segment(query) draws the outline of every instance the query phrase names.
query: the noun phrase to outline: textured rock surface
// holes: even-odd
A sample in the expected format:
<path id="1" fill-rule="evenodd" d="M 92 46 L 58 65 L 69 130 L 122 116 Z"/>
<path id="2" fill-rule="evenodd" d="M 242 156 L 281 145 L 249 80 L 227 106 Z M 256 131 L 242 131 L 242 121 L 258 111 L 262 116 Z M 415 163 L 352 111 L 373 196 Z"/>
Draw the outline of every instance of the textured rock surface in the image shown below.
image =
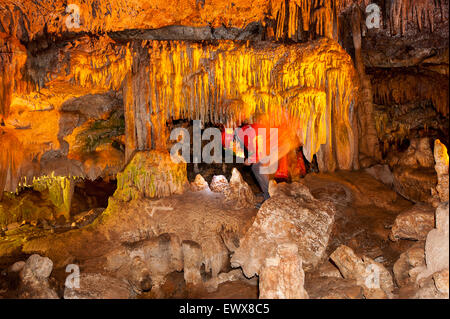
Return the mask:
<path id="1" fill-rule="evenodd" d="M 419 242 L 414 245 L 406 251 L 401 254 L 399 258 L 396 262 L 393 267 L 393 271 L 396 283 L 400 287 L 412 284 L 414 285 L 418 274 L 418 270 L 422 269 L 425 265 L 425 248 L 424 250 L 425 242 Z"/>
<path id="2" fill-rule="evenodd" d="M 259 274 L 267 258 L 275 256 L 278 246 L 284 243 L 291 242 L 296 244 L 305 269 L 310 269 L 316 266 L 324 258 L 334 220 L 335 209 L 333 204 L 329 202 L 316 200 L 304 185 L 297 183 L 288 184 L 282 183 L 271 192 L 271 198 L 265 201 L 259 210 L 254 222 L 243 238 L 240 246 L 235 252 L 231 260 L 233 267 L 242 267 L 244 274 L 249 277 Z"/>
<path id="3" fill-rule="evenodd" d="M 434 169 L 428 168 L 415 168 L 404 166 L 396 166 L 393 170 L 394 180 L 393 184 L 394 186 L 394 190 L 409 200 L 416 202 L 430 202 L 432 198 L 431 189 L 434 188 L 437 182 L 437 178 Z"/>
<path id="4" fill-rule="evenodd" d="M 399 239 L 404 239 L 425 240 L 427 236 L 429 231 L 433 230 L 435 223 L 435 210 L 430 206 L 423 204 L 417 204 L 408 210 L 399 214 L 395 220 L 394 224 L 391 230 L 390 236 L 389 236 L 391 240 L 395 241 Z"/>
<path id="5" fill-rule="evenodd" d="M 174 271 L 181 271 L 183 268 L 183 253 L 180 240 L 177 236 L 168 234 L 162 234 L 156 238 L 124 244 L 123 248 L 110 252 L 106 257 L 107 261 L 105 267 L 110 273 L 115 273 L 117 278 L 124 278 L 131 282 L 138 292 L 147 290 L 149 279 L 151 279 L 152 286 L 156 289 L 164 282 L 164 277 L 168 274 Z M 188 268 L 193 268 L 189 263 Z M 196 255 L 191 257 L 195 259 Z"/>
<path id="6" fill-rule="evenodd" d="M 449 294 L 449 269 L 445 269 L 440 271 L 433 274 L 433 278 L 435 285 L 439 292 L 448 296 Z"/>
<path id="7" fill-rule="evenodd" d="M 203 175 L 197 174 L 194 181 L 190 185 L 192 190 L 195 191 L 199 191 L 204 190 L 209 188 L 208 184 L 202 176 Z"/>
<path id="8" fill-rule="evenodd" d="M 337 266 L 345 279 L 354 279 L 358 285 L 362 286 L 364 290 L 364 294 L 366 298 L 373 298 L 377 299 L 382 298 L 391 297 L 394 287 L 392 276 L 386 268 L 382 265 L 365 256 L 359 257 L 354 253 L 352 249 L 346 246 L 341 246 L 333 252 L 330 257 Z"/>
<path id="9" fill-rule="evenodd" d="M 156 197 L 163 197 L 175 194 L 180 194 L 185 190 L 187 183 L 186 164 L 182 162 L 178 163 L 173 162 L 168 152 L 160 151 L 150 151 L 146 152 L 137 152 L 122 172 L 117 175 L 117 181 L 118 185 L 114 196 L 122 200 L 127 201 L 138 198 L 142 196 L 151 198 Z"/>
<path id="10" fill-rule="evenodd" d="M 242 176 L 236 168 L 233 168 L 231 177 L 229 183 L 229 188 L 224 191 L 224 193 L 226 200 L 234 209 L 251 208 L 255 207 L 256 201 L 255 195 L 247 183 L 243 180 Z"/>
<path id="11" fill-rule="evenodd" d="M 57 299 L 59 298 L 54 290 L 50 288 L 48 280 L 53 268 L 53 262 L 49 258 L 40 256 L 35 254 L 28 258 L 20 273 L 21 283 L 23 287 L 21 296 L 22 298 L 45 299 Z"/>
<path id="12" fill-rule="evenodd" d="M 151 290 L 157 296 L 162 296 L 160 289 L 164 284 L 166 276 L 174 271 L 182 271 L 184 266 L 181 242 L 186 241 L 197 243 L 201 248 L 201 269 L 214 279 L 221 272 L 229 269 L 230 252 L 240 245 L 240 240 L 251 225 L 257 209 L 230 210 L 223 194 L 211 192 L 195 192 L 187 191 L 183 194 L 157 199 L 142 198 L 125 202 L 111 197 L 107 208 L 94 222 L 86 227 L 59 234 L 28 240 L 22 250 L 29 252 L 38 251 L 50 256 L 58 267 L 63 267 L 75 260 L 85 272 L 94 273 L 108 269 L 108 275 L 129 281 L 134 291 L 139 292 Z"/>
<path id="13" fill-rule="evenodd" d="M 420 278 L 426 277 L 436 272 L 449 268 L 449 207 L 448 202 L 440 204 L 436 210 L 436 228 L 429 232 L 426 241 L 425 247 L 426 267 L 427 267 L 424 273 L 420 274 Z"/>
<path id="14" fill-rule="evenodd" d="M 307 299 L 308 295 L 304 288 L 304 283 L 305 275 L 302 266 L 302 260 L 298 253 L 298 246 L 294 243 L 285 243 L 279 245 L 274 256 L 266 258 L 264 265 L 259 276 L 259 297 L 262 299 Z"/>
<path id="15" fill-rule="evenodd" d="M 365 169 L 365 171 L 376 179 L 380 181 L 384 184 L 390 186 L 392 186 L 393 182 L 393 176 L 391 171 L 390 170 L 388 165 L 375 165 L 373 166 Z"/>
<path id="16" fill-rule="evenodd" d="M 203 261 L 202 251 L 200 245 L 194 242 L 190 241 L 182 241 L 183 264 L 184 278 L 187 285 L 198 286 L 202 284 L 201 268 Z"/>
<path id="17" fill-rule="evenodd" d="M 306 280 L 305 287 L 311 299 L 364 299 L 363 289 L 361 286 L 357 285 L 356 280 L 333 277 L 327 277 L 309 278 L 307 275 Z"/>
<path id="18" fill-rule="evenodd" d="M 64 299 L 128 299 L 133 297 L 132 291 L 129 285 L 125 282 L 115 278 L 106 276 L 100 274 L 82 273 L 80 276 L 80 288 L 66 288 L 64 291 Z"/>
<path id="19" fill-rule="evenodd" d="M 418 202 L 431 202 L 432 198 L 431 190 L 435 187 L 437 180 L 435 172 L 433 168 L 434 164 L 434 160 L 433 153 L 430 146 L 430 141 L 428 138 L 412 139 L 409 146 L 405 152 L 395 155 L 389 159 L 389 164 L 393 169 L 393 183 L 395 191 L 411 201 Z"/>
<path id="20" fill-rule="evenodd" d="M 221 175 L 214 175 L 209 186 L 212 192 L 224 193 L 225 191 L 229 189 L 229 185 L 228 181 L 225 176 Z"/>
<path id="21" fill-rule="evenodd" d="M 437 140 L 435 142 L 434 154 L 435 162 L 435 169 L 437 174 L 438 182 L 436 188 L 440 202 L 449 202 L 449 158 L 448 154 L 447 149 L 444 144 Z"/>

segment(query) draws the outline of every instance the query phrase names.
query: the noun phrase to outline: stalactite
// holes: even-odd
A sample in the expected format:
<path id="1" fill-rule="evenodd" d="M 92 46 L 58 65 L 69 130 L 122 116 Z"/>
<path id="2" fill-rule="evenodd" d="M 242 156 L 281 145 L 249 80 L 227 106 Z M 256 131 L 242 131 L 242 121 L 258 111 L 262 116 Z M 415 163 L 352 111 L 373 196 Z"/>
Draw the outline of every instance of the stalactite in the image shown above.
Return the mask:
<path id="1" fill-rule="evenodd" d="M 15 39 L 7 36 L 3 33 L 0 33 L 0 123 L 8 117 L 13 91 L 23 91 L 24 85 L 22 81 L 22 76 L 21 69 L 24 65 L 26 61 L 26 49 Z"/>
<path id="2" fill-rule="evenodd" d="M 131 66 L 131 54 L 127 46 L 118 46 L 114 45 L 113 41 L 107 37 L 100 37 L 96 42 L 89 47 L 84 46 L 80 49 L 71 52 L 70 65 L 70 79 L 71 81 L 84 87 L 110 89 L 116 90 L 121 89 L 122 81 L 129 70 Z"/>
<path id="3" fill-rule="evenodd" d="M 338 28 L 337 21 L 337 16 L 339 13 L 342 5 L 340 0 L 288 0 L 288 6 L 289 10 L 286 10 L 285 4 L 285 0 L 280 0 L 276 1 L 272 1 L 272 12 L 276 13 L 276 39 L 283 39 L 285 35 L 284 27 L 286 19 L 288 23 L 287 38 L 297 41 L 297 34 L 303 31 L 312 32 L 314 36 L 322 36 L 330 38 L 334 38 Z M 287 11 L 288 16 L 285 15 Z"/>
<path id="4" fill-rule="evenodd" d="M 392 72 L 388 74 L 385 72 L 380 72 L 374 75 L 373 83 L 374 93 L 374 98 L 377 104 L 388 105 L 425 101 L 431 101 L 438 112 L 445 116 L 449 115 L 449 86 L 447 77 L 433 72 L 427 72 L 417 73 L 412 70 L 403 70 L 396 72 Z"/>
<path id="5" fill-rule="evenodd" d="M 41 192 L 48 190 L 49 198 L 56 208 L 58 215 L 63 215 L 67 218 L 70 218 L 70 213 L 71 203 L 75 187 L 76 182 L 76 178 L 72 178 L 63 176 L 55 176 L 53 173 L 49 176 L 42 176 L 37 178 L 33 178 L 32 185 L 34 190 Z"/>
<path id="6" fill-rule="evenodd" d="M 407 30 L 407 23 L 415 23 L 420 31 L 425 27 L 428 28 L 433 32 L 434 16 L 435 9 L 439 9 L 442 13 L 442 5 L 445 0 L 391 0 L 390 5 L 390 21 L 391 33 L 396 34 L 404 34 Z"/>
<path id="7" fill-rule="evenodd" d="M 214 45 L 179 42 L 151 42 L 141 45 L 135 53 L 133 72 L 128 77 L 125 91 L 127 127 L 126 132 L 128 157 L 135 150 L 140 150 L 155 146 L 153 139 L 165 142 L 161 137 L 152 136 L 148 127 L 163 128 L 166 120 L 182 118 L 225 123 L 234 127 L 245 120 L 253 120 L 265 113 L 272 127 L 289 124 L 298 135 L 308 161 L 317 153 L 321 145 L 327 143 L 327 133 L 333 123 L 326 120 L 326 108 L 335 126 L 335 131 L 338 135 L 334 142 L 330 141 L 336 148 L 338 167 L 345 169 L 351 168 L 353 163 L 353 142 L 351 105 L 355 105 L 357 86 L 356 75 L 350 58 L 339 45 L 331 40 L 323 39 L 306 45 L 286 45 L 266 44 L 262 46 L 253 46 L 224 41 Z"/>

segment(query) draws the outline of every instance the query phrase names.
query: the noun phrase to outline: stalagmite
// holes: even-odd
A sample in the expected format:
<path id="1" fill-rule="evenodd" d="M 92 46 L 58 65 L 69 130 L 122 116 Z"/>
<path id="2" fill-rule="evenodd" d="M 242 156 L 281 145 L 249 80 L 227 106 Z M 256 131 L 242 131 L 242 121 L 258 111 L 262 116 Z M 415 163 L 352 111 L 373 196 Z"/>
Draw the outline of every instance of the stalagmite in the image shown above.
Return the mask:
<path id="1" fill-rule="evenodd" d="M 353 42 L 355 49 L 355 64 L 361 84 L 360 93 L 361 104 L 358 110 L 357 109 L 360 128 L 360 137 L 361 139 L 359 145 L 361 153 L 376 160 L 381 159 L 381 155 L 373 113 L 373 96 L 371 83 L 369 78 L 366 74 L 361 51 L 361 13 L 359 8 L 355 7 L 352 13 L 352 28 Z M 366 164 L 373 164 L 362 162 L 361 166 L 369 166 Z"/>
<path id="2" fill-rule="evenodd" d="M 449 157 L 447 149 L 443 143 L 436 139 L 434 147 L 435 169 L 437 173 L 437 177 L 438 181 L 436 188 L 437 194 L 440 202 L 449 202 Z"/>
<path id="3" fill-rule="evenodd" d="M 261 272 L 259 281 L 260 299 L 308 299 L 308 295 L 304 288 L 305 275 L 302 266 L 302 259 L 298 253 L 298 249 L 295 243 L 285 243 L 278 246 L 275 257 L 267 258 L 264 266 Z"/>

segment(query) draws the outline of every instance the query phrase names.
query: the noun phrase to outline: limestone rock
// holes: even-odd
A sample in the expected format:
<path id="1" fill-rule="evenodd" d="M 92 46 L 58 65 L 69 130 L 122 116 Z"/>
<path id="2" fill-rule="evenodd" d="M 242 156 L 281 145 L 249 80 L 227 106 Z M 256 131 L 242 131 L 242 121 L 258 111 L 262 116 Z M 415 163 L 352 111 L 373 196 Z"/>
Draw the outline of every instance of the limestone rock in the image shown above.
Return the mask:
<path id="1" fill-rule="evenodd" d="M 437 182 L 437 178 L 434 169 L 430 168 L 416 168 L 405 166 L 397 166 L 393 168 L 394 182 L 393 180 L 394 190 L 407 199 L 416 202 L 430 202 L 432 199 L 431 189 L 434 188 Z"/>
<path id="2" fill-rule="evenodd" d="M 100 274 L 84 273 L 80 275 L 80 288 L 65 288 L 64 293 L 64 299 L 128 299 L 133 297 L 133 295 L 130 286 L 126 282 L 112 277 L 108 277 Z"/>
<path id="3" fill-rule="evenodd" d="M 165 197 L 174 194 L 179 194 L 184 192 L 187 182 L 186 163 L 183 162 L 175 163 L 168 152 L 152 150 L 153 151 L 144 151 L 136 152 L 122 173 L 117 174 L 117 188 L 114 197 L 124 201 L 128 201 L 139 197 L 140 196 L 151 198 L 158 197 Z"/>
<path id="4" fill-rule="evenodd" d="M 430 206 L 422 204 L 417 204 L 406 211 L 399 214 L 396 218 L 389 237 L 391 240 L 396 241 L 399 239 L 404 239 L 425 240 L 429 231 L 431 231 L 434 227 L 435 222 L 434 217 L 434 209 Z"/>
<path id="5" fill-rule="evenodd" d="M 211 191 L 219 193 L 223 193 L 227 190 L 229 189 L 229 185 L 228 181 L 225 176 L 221 175 L 214 175 L 212 179 L 209 188 L 210 186 Z"/>
<path id="6" fill-rule="evenodd" d="M 415 138 L 410 141 L 410 144 L 407 150 L 399 155 L 391 159 L 391 165 L 397 165 L 410 167 L 415 168 L 432 168 L 434 165 L 434 160 L 433 153 L 430 146 L 430 142 L 429 138 Z"/>
<path id="7" fill-rule="evenodd" d="M 448 270 L 443 270 L 420 280 L 419 282 L 419 286 L 412 298 L 419 299 L 449 299 L 448 288 Z"/>
<path id="8" fill-rule="evenodd" d="M 194 181 L 190 184 L 191 188 L 191 190 L 195 191 L 199 191 L 204 190 L 209 188 L 208 185 L 208 184 L 205 180 L 202 175 L 198 174 L 197 174 Z"/>
<path id="9" fill-rule="evenodd" d="M 441 202 L 449 202 L 449 158 L 448 154 L 447 149 L 444 144 L 443 144 L 438 140 L 436 140 L 434 150 L 435 168 L 437 175 L 438 183 L 436 187 L 437 192 L 439 196 Z"/>
<path id="10" fill-rule="evenodd" d="M 319 277 L 309 281 L 307 278 L 305 287 L 311 299 L 363 299 L 364 297 L 363 290 L 361 286 L 357 285 L 355 280 L 351 279 L 347 279 L 334 277 Z"/>
<path id="11" fill-rule="evenodd" d="M 330 261 L 327 261 L 321 265 L 317 270 L 317 275 L 320 277 L 327 277 L 342 278 L 342 276 L 337 267 L 333 265 Z"/>
<path id="12" fill-rule="evenodd" d="M 433 274 L 433 279 L 436 287 L 439 291 L 440 292 L 444 294 L 449 295 L 449 269 L 445 269 L 440 271 Z"/>
<path id="13" fill-rule="evenodd" d="M 449 207 L 448 202 L 440 204 L 436 211 L 436 228 L 429 232 L 426 241 L 425 248 L 426 270 L 418 276 L 418 280 L 428 277 L 434 273 L 445 269 L 449 269 Z"/>
<path id="14" fill-rule="evenodd" d="M 392 186 L 393 182 L 393 176 L 391 171 L 388 165 L 382 165 L 378 164 L 365 169 L 365 171 L 376 179 L 380 181 L 384 184 L 390 186 Z"/>
<path id="15" fill-rule="evenodd" d="M 257 277 L 253 277 L 252 279 L 248 279 L 245 277 L 240 269 L 234 269 L 230 271 L 218 274 L 218 276 L 214 277 L 213 277 L 206 282 L 205 281 L 205 286 L 208 292 L 212 292 L 217 290 L 219 286 L 220 285 L 227 282 L 240 281 L 244 281 L 248 283 L 253 285 L 257 285 Z"/>
<path id="16" fill-rule="evenodd" d="M 45 299 L 57 299 L 59 298 L 55 291 L 50 288 L 48 280 L 53 268 L 53 262 L 49 258 L 40 256 L 35 254 L 28 258 L 28 259 L 20 272 L 22 291 L 21 296 L 22 298 Z"/>
<path id="17" fill-rule="evenodd" d="M 201 247 L 200 245 L 192 241 L 183 241 L 182 244 L 183 259 L 184 265 L 184 277 L 186 284 L 195 286 L 199 286 L 202 284 L 201 269 L 203 258 Z"/>
<path id="18" fill-rule="evenodd" d="M 21 279 L 25 282 L 30 282 L 43 280 L 48 279 L 51 273 L 53 268 L 53 264 L 51 260 L 46 257 L 42 257 L 36 254 L 30 256 L 26 262 L 21 272 Z"/>
<path id="19" fill-rule="evenodd" d="M 75 226 L 78 227 L 83 227 L 88 225 L 92 223 L 104 210 L 103 208 L 96 208 L 76 215 L 74 219 L 75 219 Z"/>
<path id="20" fill-rule="evenodd" d="M 244 273 L 248 278 L 260 273 L 266 259 L 275 256 L 279 245 L 288 242 L 295 243 L 298 247 L 299 254 L 302 260 L 305 271 L 317 266 L 325 257 L 325 253 L 334 221 L 335 207 L 331 202 L 316 200 L 311 194 L 306 186 L 298 183 L 287 184 L 283 183 L 276 185 L 276 189 L 272 189 L 272 196 L 262 204 L 252 225 L 241 241 L 240 246 L 233 255 L 231 261 L 233 267 L 242 267 Z"/>
<path id="21" fill-rule="evenodd" d="M 418 242 L 406 251 L 401 254 L 398 260 L 394 263 L 393 270 L 394 274 L 396 283 L 400 287 L 406 286 L 410 284 L 414 284 L 416 282 L 416 278 L 418 274 L 415 269 L 422 269 L 425 265 L 425 248 L 424 250 L 425 242 Z"/>
<path id="22" fill-rule="evenodd" d="M 307 299 L 308 295 L 304 288 L 305 275 L 302 266 L 302 260 L 298 253 L 298 246 L 294 243 L 285 243 L 278 246 L 275 256 L 267 258 L 260 275 L 259 284 L 260 299 Z"/>
<path id="23" fill-rule="evenodd" d="M 234 209 L 250 208 L 254 207 L 256 202 L 256 198 L 253 192 L 247 183 L 243 179 L 241 175 L 237 169 L 233 167 L 232 174 L 229 184 L 229 189 L 226 189 L 224 193 L 225 195 L 226 201 L 232 205 Z"/>
<path id="24" fill-rule="evenodd" d="M 106 255 L 106 270 L 112 273 L 118 278 L 122 278 L 131 282 L 138 292 L 147 289 L 149 285 L 149 278 L 151 278 L 151 283 L 152 287 L 159 286 L 163 281 L 165 276 L 174 271 L 181 271 L 183 268 L 183 257 L 181 245 L 179 238 L 175 235 L 171 234 L 163 234 L 157 237 L 133 243 L 126 244 Z"/>
<path id="25" fill-rule="evenodd" d="M 357 284 L 363 287 L 366 298 L 383 299 L 381 298 L 391 297 L 394 288 L 392 276 L 386 268 L 381 264 L 366 256 L 358 257 L 351 248 L 341 245 L 329 256 L 338 267 L 341 273 L 345 279 L 352 279 L 356 280 Z"/>
<path id="26" fill-rule="evenodd" d="M 24 262 L 26 261 L 19 261 L 10 266 L 9 271 L 12 272 L 20 272 L 24 267 L 26 263 Z"/>

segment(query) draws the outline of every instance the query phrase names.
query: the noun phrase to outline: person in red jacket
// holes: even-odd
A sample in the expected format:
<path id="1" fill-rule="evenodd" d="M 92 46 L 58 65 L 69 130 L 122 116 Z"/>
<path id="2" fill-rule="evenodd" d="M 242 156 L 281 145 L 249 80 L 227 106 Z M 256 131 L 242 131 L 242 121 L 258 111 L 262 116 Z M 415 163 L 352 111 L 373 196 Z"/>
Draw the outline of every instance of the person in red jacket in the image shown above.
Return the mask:
<path id="1" fill-rule="evenodd" d="M 270 175 L 274 174 L 275 179 L 287 180 L 288 176 L 288 164 L 286 155 L 287 151 L 282 151 L 282 154 L 278 153 L 280 142 L 279 136 L 277 141 L 272 140 L 276 137 L 270 129 L 270 128 L 260 124 L 249 124 L 241 127 L 235 131 L 233 135 L 228 132 L 222 131 L 222 142 L 225 148 L 232 151 L 238 157 L 245 158 L 244 164 L 250 166 L 255 177 L 259 185 L 263 192 L 264 200 L 270 197 L 268 191 L 269 181 Z"/>

